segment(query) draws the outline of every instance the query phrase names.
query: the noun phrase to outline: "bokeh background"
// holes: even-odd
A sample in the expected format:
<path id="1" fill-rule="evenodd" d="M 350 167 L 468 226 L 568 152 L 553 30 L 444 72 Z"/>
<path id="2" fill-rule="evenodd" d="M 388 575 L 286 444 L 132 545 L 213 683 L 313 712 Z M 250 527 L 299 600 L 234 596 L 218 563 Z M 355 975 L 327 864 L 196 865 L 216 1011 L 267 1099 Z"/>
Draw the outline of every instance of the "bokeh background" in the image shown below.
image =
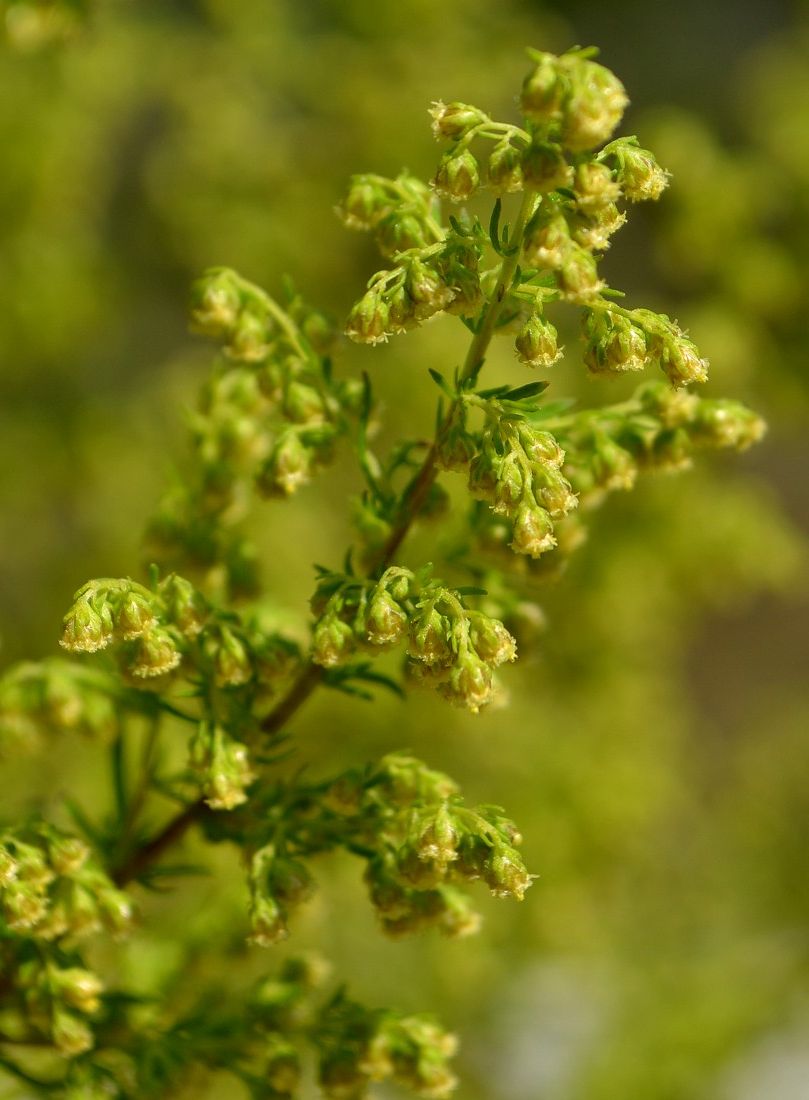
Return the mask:
<path id="1" fill-rule="evenodd" d="M 289 948 L 317 946 L 367 1002 L 434 1009 L 464 1037 L 461 1061 L 464 1100 L 805 1100 L 809 1093 L 809 699 L 806 677 L 809 377 L 809 8 L 784 1 L 613 0 L 102 0 L 74 5 L 75 20 L 38 3 L 2 0 L 5 32 L 0 59 L 0 663 L 55 653 L 61 615 L 74 589 L 90 576 L 140 574 L 142 529 L 184 451 L 184 420 L 212 354 L 186 333 L 187 286 L 204 267 L 225 263 L 273 291 L 288 272 L 313 302 L 342 317 L 377 263 L 367 242 L 344 231 L 332 211 L 352 171 L 432 173 L 436 154 L 424 110 L 434 98 L 467 100 L 509 118 L 525 67 L 524 48 L 596 43 L 633 98 L 626 123 L 674 174 L 658 209 L 637 211 L 608 256 L 609 277 L 637 303 L 675 314 L 712 361 L 711 394 L 742 397 L 768 418 L 770 435 L 748 456 L 714 460 L 681 477 L 649 479 L 626 499 L 610 501 L 566 573 L 541 596 L 546 622 L 536 648 L 508 676 L 510 707 L 473 719 L 419 698 L 361 706 L 339 698 L 312 702 L 293 730 L 315 770 L 344 767 L 404 746 L 461 779 L 471 800 L 502 803 L 522 828 L 529 865 L 541 875 L 522 906 L 480 898 L 486 921 L 479 940 L 386 942 L 376 933 L 354 863 L 323 865 L 323 887 Z M 246 971 L 274 963 L 234 945 L 243 904 L 232 854 L 217 852 L 216 877 L 154 904 L 158 920 L 126 950 L 119 975 L 158 989 L 189 964 L 177 930 L 196 945 L 195 965 L 206 982 L 229 951 Z M 358 483 L 348 459 L 289 504 L 263 506 L 255 525 L 269 591 L 281 592 L 291 620 L 304 628 L 312 561 L 327 560 L 349 539 L 348 500 Z M 392 431 L 429 431 L 434 395 L 424 367 L 452 368 L 461 331 L 452 323 L 430 326 L 380 349 L 345 347 L 345 367 L 371 370 Z M 67 787 L 101 807 L 107 797 L 95 747 L 50 745 L 46 759 L 4 762 L 3 816 L 56 802 Z M 607 395 L 582 379 L 573 343 L 553 385 L 592 401 Z M 221 1081 L 195 1084 L 193 1096 L 237 1096 Z M 414 562 L 434 553 L 428 531 L 410 549 Z"/>

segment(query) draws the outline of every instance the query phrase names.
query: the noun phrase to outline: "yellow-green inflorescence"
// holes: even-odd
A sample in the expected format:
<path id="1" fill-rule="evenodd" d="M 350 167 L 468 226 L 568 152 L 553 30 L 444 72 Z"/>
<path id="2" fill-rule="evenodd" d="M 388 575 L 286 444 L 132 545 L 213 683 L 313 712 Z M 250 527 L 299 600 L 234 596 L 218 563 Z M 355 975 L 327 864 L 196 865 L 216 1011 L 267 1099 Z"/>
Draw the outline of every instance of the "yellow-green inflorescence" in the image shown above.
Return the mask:
<path id="1" fill-rule="evenodd" d="M 232 1000 L 187 989 L 153 1012 L 123 996 L 109 996 L 76 947 L 89 931 L 121 933 L 131 921 L 125 883 L 153 884 L 162 857 L 193 825 L 240 850 L 249 902 L 243 936 L 258 948 L 284 941 L 314 887 L 313 859 L 340 848 L 357 858 L 382 929 L 395 936 L 432 927 L 454 937 L 477 931 L 480 921 L 465 888 L 478 880 L 497 898 L 523 899 L 534 878 L 521 858 L 519 831 L 498 806 L 468 806 L 454 780 L 408 755 L 388 751 L 378 762 L 318 777 L 317 764 L 277 771 L 297 711 L 318 687 L 368 698 L 377 689 L 423 686 L 475 714 L 497 698 L 496 676 L 516 659 L 515 624 L 541 620 L 524 575 L 568 554 L 583 538 L 583 513 L 649 469 L 680 470 L 704 449 L 742 450 L 762 437 L 763 421 L 735 401 L 697 395 L 708 364 L 676 320 L 625 301 L 604 279 L 599 263 L 632 203 L 660 198 L 669 176 L 634 137 L 615 137 L 628 99 L 620 81 L 586 49 L 558 56 L 532 50 L 517 122 L 499 122 L 471 104 L 437 102 L 430 109 L 434 136 L 445 146 L 432 179 L 355 175 L 337 211 L 349 228 L 371 233 L 386 262 L 349 313 L 344 334 L 368 348 L 444 314 L 458 319 L 466 351 L 429 369 L 439 392 L 434 434 L 393 441 L 371 429 L 381 417 L 368 376 L 342 376 L 333 362 L 342 345 L 335 327 L 288 283 L 277 299 L 227 268 L 211 268 L 193 288 L 192 328 L 217 342 L 221 351 L 192 418 L 192 462 L 163 501 L 148 531 L 149 579 L 100 578 L 80 587 L 63 622 L 63 657 L 22 664 L 0 676 L 0 751 L 79 731 L 109 747 L 116 813 L 97 824 L 70 807 L 83 839 L 38 822 L 0 829 L 0 1037 L 4 1044 L 39 1042 L 68 1057 L 61 1077 L 42 1078 L 49 1093 L 69 1098 L 170 1095 L 203 1069 L 231 1071 L 257 1099 L 302 1096 L 302 1044 L 314 1051 L 321 1094 L 339 1100 L 363 1098 L 372 1082 L 389 1080 L 437 1100 L 452 1092 L 454 1039 L 429 1018 L 361 1007 L 341 992 L 322 999 L 317 965 L 290 959 L 232 1011 Z M 326 467 L 343 439 L 353 445 L 364 487 L 352 508 L 358 538 L 338 564 L 317 569 L 309 639 L 268 625 L 262 604 L 260 564 L 244 523 L 257 499 L 286 500 Z M 628 398 L 583 409 L 523 371 L 551 372 L 563 356 L 557 329 L 566 312 L 580 314 L 583 365 L 592 375 L 620 377 L 655 370 Z M 407 535 L 419 521 L 439 522 L 452 506 L 443 482 L 450 471 L 463 475 L 470 499 L 454 543 L 433 540 L 437 567 L 408 562 Z M 482 381 L 491 341 L 503 335 L 512 341 L 518 373 L 514 381 L 487 388 Z M 186 767 L 172 771 L 159 748 L 164 727 L 188 730 Z M 157 828 L 167 798 L 181 803 Z M 143 742 L 137 766 L 131 737 Z"/>

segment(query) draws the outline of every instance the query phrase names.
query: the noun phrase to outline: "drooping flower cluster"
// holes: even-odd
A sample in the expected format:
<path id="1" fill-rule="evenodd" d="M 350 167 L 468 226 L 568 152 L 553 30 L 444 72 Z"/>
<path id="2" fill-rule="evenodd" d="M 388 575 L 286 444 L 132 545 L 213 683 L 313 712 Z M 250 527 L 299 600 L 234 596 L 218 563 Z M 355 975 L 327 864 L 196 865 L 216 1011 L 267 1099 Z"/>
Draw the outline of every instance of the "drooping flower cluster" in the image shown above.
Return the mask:
<path id="1" fill-rule="evenodd" d="M 677 324 L 664 315 L 643 309 L 627 310 L 614 305 L 603 308 L 586 310 L 583 319 L 583 329 L 586 341 L 584 363 L 592 373 L 621 373 L 641 370 L 651 365 L 660 367 L 674 387 L 706 381 L 708 364 L 700 355 L 696 345 L 685 335 Z"/>
<path id="2" fill-rule="evenodd" d="M 91 653 L 115 645 L 120 669 L 129 684 L 164 691 L 173 677 L 182 676 L 195 684 L 209 685 L 202 697 L 207 707 L 190 743 L 190 767 L 201 783 L 205 798 L 212 809 L 230 809 L 246 800 L 245 791 L 254 778 L 244 741 L 257 727 L 253 707 L 277 696 L 300 666 L 301 658 L 296 644 L 282 635 L 267 633 L 233 613 L 217 610 L 185 579 L 172 573 L 151 590 L 127 578 L 90 581 L 76 593 L 74 604 L 65 617 L 61 645 L 72 652 Z"/>
<path id="3" fill-rule="evenodd" d="M 332 457 L 335 442 L 346 430 L 360 391 L 354 382 L 340 382 L 332 376 L 329 355 L 335 337 L 325 316 L 311 308 L 289 287 L 284 309 L 260 288 L 225 268 L 212 269 L 194 285 L 191 326 L 197 331 L 222 342 L 225 357 L 204 391 L 192 425 L 196 465 L 194 482 L 179 487 L 167 495 L 150 531 L 157 557 L 169 568 L 191 567 L 211 583 L 210 570 L 225 564 L 229 586 L 240 592 L 255 586 L 252 549 L 239 528 L 253 489 L 270 498 L 290 496 Z"/>
<path id="4" fill-rule="evenodd" d="M 96 975 L 84 967 L 71 944 L 102 930 L 119 937 L 130 929 L 132 911 L 128 897 L 109 879 L 84 842 L 40 821 L 24 827 L 0 831 L 0 961 L 15 963 L 2 971 L 9 974 L 22 1034 L 49 1040 L 63 1054 L 71 1056 L 83 1053 L 93 1045 L 93 1035 L 87 1019 L 98 1010 L 103 986 Z"/>
<path id="5" fill-rule="evenodd" d="M 462 595 L 430 577 L 429 568 L 418 573 L 392 566 L 376 582 L 339 574 L 323 575 L 312 603 L 317 618 L 313 638 L 313 660 L 326 669 L 348 663 L 361 647 L 375 651 L 387 649 L 405 641 L 409 672 L 414 679 L 433 688 L 450 701 L 475 712 L 490 701 L 494 692 L 493 673 L 498 666 L 516 657 L 516 644 L 502 623 L 464 605 Z"/>
<path id="6" fill-rule="evenodd" d="M 43 734 L 74 732 L 103 741 L 112 737 L 118 725 L 116 706 L 117 685 L 115 680 L 99 670 L 91 669 L 66 660 L 52 658 L 38 662 L 24 662 L 9 669 L 0 679 L 0 752 L 7 746 L 35 746 Z"/>
<path id="7" fill-rule="evenodd" d="M 509 518 L 512 522 L 511 548 L 517 553 L 537 557 L 555 545 L 554 522 L 568 515 L 577 505 L 577 497 L 561 469 L 565 454 L 552 434 L 532 427 L 526 419 L 495 415 L 480 437 L 479 448 L 469 466 L 469 488 L 472 496 L 487 503 L 495 513 Z"/>
<path id="8" fill-rule="evenodd" d="M 444 1100 L 457 1084 L 448 1064 L 457 1048 L 457 1040 L 428 1017 L 368 1008 L 348 998 L 344 990 L 322 1001 L 324 968 L 319 958 L 293 958 L 284 963 L 278 978 L 263 979 L 254 990 L 251 1007 L 263 1038 L 263 1076 L 278 1097 L 296 1096 L 301 1077 L 299 1044 L 306 1041 L 316 1049 L 318 1061 L 317 1080 L 323 1095 L 331 1100 L 361 1100 L 375 1082 L 391 1081 L 428 1100 Z"/>
<path id="9" fill-rule="evenodd" d="M 522 899 L 532 880 L 518 851 L 521 835 L 497 806 L 467 807 L 454 781 L 406 754 L 393 753 L 365 769 L 348 771 L 327 782 L 291 792 L 288 802 L 280 793 L 264 827 L 271 839 L 255 848 L 249 862 L 248 878 L 251 900 L 252 942 L 266 947 L 287 938 L 289 915 L 311 896 L 313 882 L 304 858 L 340 846 L 366 860 L 365 881 L 383 930 L 394 937 L 432 927 L 449 936 L 462 936 L 477 932 L 481 921 L 462 888 L 480 879 L 496 897 Z"/>

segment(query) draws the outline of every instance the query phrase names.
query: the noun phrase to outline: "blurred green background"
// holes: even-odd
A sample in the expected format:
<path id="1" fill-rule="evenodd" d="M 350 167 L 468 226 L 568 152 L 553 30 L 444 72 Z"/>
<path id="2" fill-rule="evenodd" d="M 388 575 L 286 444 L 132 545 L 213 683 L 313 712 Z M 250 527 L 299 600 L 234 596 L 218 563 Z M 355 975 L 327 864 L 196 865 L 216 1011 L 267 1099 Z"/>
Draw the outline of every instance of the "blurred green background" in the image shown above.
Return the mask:
<path id="1" fill-rule="evenodd" d="M 464 782 L 470 800 L 500 802 L 520 824 L 537 882 L 522 907 L 480 899 L 486 922 L 479 940 L 385 942 L 377 933 L 353 862 L 323 868 L 323 887 L 290 946 L 319 946 L 366 1001 L 434 1009 L 463 1036 L 461 1096 L 470 1100 L 805 1100 L 809 1092 L 809 699 L 806 688 L 809 280 L 809 14 L 804 5 L 764 0 L 705 2 L 461 0 L 96 0 L 70 26 L 19 0 L 5 0 L 6 38 L 0 50 L 0 662 L 51 654 L 71 592 L 90 576 L 139 574 L 143 526 L 184 449 L 183 417 L 210 363 L 210 351 L 185 333 L 187 286 L 203 267 L 225 263 L 275 292 L 288 272 L 311 301 L 342 317 L 377 264 L 368 242 L 345 231 L 332 213 L 348 175 L 357 171 L 432 173 L 436 156 L 425 109 L 434 98 L 467 100 L 511 118 L 529 44 L 550 51 L 595 42 L 633 98 L 625 123 L 674 175 L 658 209 L 636 211 L 606 260 L 611 282 L 628 290 L 631 302 L 675 314 L 712 361 L 711 394 L 741 397 L 767 416 L 771 433 L 754 452 L 645 482 L 628 498 L 609 502 L 564 577 L 542 595 L 546 623 L 536 649 L 507 674 L 511 705 L 474 720 L 416 696 L 408 704 L 317 699 L 294 725 L 302 756 L 324 772 L 405 746 Z M 159 984 L 188 963 L 176 940 L 190 930 L 206 980 L 228 950 L 248 969 L 274 964 L 241 947 L 242 900 L 232 853 L 216 852 L 218 878 L 156 903 L 125 963 L 143 981 Z M 267 581 L 303 627 L 313 560 L 336 564 L 334 549 L 349 541 L 348 502 L 358 479 L 348 457 L 288 505 L 264 505 L 255 524 Z M 344 369 L 369 369 L 393 430 L 430 431 L 434 394 L 425 368 L 452 369 L 463 331 L 446 321 L 375 350 L 345 346 Z M 55 805 L 65 788 L 104 804 L 98 749 L 73 743 L 31 762 L 5 762 L 4 818 L 28 806 Z M 551 390 L 594 400 L 611 392 L 582 380 L 573 342 Z M 427 531 L 409 549 L 414 563 L 435 552 Z M 231 1096 L 222 1081 L 192 1095 Z"/>

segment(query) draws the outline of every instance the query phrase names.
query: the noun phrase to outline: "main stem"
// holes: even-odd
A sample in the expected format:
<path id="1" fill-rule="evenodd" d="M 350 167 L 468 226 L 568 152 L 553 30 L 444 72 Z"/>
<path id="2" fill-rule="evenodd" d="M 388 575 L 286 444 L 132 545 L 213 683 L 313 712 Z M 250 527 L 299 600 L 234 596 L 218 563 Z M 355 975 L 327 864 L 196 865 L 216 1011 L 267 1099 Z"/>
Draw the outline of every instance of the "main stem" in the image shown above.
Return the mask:
<path id="1" fill-rule="evenodd" d="M 459 389 L 463 390 L 476 379 L 482 367 L 508 292 L 517 269 L 525 227 L 535 208 L 536 192 L 526 189 L 510 236 L 508 253 L 504 255 L 495 287 L 479 327 L 470 344 L 459 377 Z M 455 400 L 438 429 L 434 440 L 422 464 L 404 492 L 397 520 L 387 541 L 369 567 L 369 576 L 379 573 L 392 564 L 402 543 L 423 506 L 437 475 L 437 460 L 441 438 L 450 427 L 461 396 Z M 205 801 L 200 798 L 167 823 L 163 829 L 128 858 L 113 874 L 114 881 L 121 886 L 137 877 L 188 831 L 208 810 Z M 261 729 L 266 735 L 276 732 L 292 718 L 322 682 L 324 669 L 309 662 L 287 694 L 261 722 Z"/>

